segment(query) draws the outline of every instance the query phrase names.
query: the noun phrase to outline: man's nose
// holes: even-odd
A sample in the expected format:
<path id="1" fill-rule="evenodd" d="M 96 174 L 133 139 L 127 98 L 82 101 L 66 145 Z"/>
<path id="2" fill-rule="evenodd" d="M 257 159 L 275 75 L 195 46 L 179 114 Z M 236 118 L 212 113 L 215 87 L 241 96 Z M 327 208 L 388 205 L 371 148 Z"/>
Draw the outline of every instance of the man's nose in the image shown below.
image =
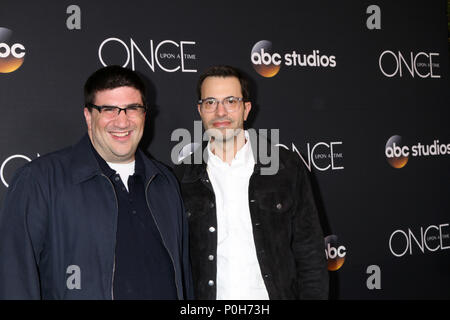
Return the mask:
<path id="1" fill-rule="evenodd" d="M 127 127 L 129 124 L 129 119 L 124 109 L 121 109 L 119 112 L 119 113 L 115 119 L 114 120 L 115 124 L 120 127 Z"/>
<path id="2" fill-rule="evenodd" d="M 228 113 L 223 103 L 219 101 L 217 105 L 216 112 L 217 115 L 220 116 L 226 115 Z"/>

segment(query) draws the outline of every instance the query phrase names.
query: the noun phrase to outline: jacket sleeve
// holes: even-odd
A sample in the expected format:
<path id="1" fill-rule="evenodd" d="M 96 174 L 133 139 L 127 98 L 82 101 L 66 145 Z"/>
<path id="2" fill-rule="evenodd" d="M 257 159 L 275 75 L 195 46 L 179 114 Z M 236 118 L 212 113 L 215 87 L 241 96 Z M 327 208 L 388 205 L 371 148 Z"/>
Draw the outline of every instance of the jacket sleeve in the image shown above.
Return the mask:
<path id="1" fill-rule="evenodd" d="M 188 223 L 186 215 L 186 211 L 184 205 L 181 193 L 181 183 L 182 177 L 184 173 L 184 165 L 178 165 L 174 167 L 173 172 L 176 179 L 175 183 L 178 194 L 181 210 L 181 222 L 182 226 L 181 230 L 182 234 L 182 242 L 181 246 L 183 263 L 184 297 L 187 300 L 194 300 L 194 293 L 190 259 L 189 246 L 189 236 Z"/>
<path id="2" fill-rule="evenodd" d="M 294 215 L 293 224 L 294 237 L 293 242 L 293 250 L 296 258 L 297 270 L 297 278 L 299 279 L 300 299 L 328 299 L 329 283 L 323 234 L 321 227 L 308 174 L 304 166 L 300 162 L 298 169 L 296 192 L 298 192 L 299 196 L 298 206 Z"/>
<path id="3" fill-rule="evenodd" d="M 186 216 L 186 212 L 182 201 L 180 196 L 180 200 L 182 204 L 183 222 L 183 237 L 182 235 L 183 242 L 182 246 L 183 254 L 183 261 L 184 281 L 184 285 L 185 289 L 184 292 L 186 300 L 193 300 L 194 298 L 193 280 L 192 277 L 190 260 L 189 247 L 189 237 L 188 222 Z"/>
<path id="4" fill-rule="evenodd" d="M 42 250 L 46 228 L 47 205 L 44 199 L 43 192 L 32 175 L 31 169 L 28 164 L 17 171 L 5 196 L 3 206 L 0 212 L 0 299 L 41 299 L 40 278 L 39 274 L 40 254 Z"/>

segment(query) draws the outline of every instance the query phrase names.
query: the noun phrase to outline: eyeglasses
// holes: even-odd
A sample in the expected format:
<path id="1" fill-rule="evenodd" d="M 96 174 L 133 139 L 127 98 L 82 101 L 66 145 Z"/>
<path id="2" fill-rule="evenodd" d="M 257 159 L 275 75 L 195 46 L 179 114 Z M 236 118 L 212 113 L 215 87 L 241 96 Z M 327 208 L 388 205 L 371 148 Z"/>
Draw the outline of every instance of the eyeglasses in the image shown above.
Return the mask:
<path id="1" fill-rule="evenodd" d="M 199 100 L 198 103 L 201 107 L 203 111 L 208 112 L 215 112 L 217 108 L 219 103 L 221 103 L 225 108 L 227 112 L 235 112 L 238 108 L 240 104 L 240 102 L 244 100 L 242 99 L 244 98 L 240 97 L 229 96 L 220 101 L 218 99 L 214 98 L 208 98 Z"/>
<path id="2" fill-rule="evenodd" d="M 121 108 L 117 106 L 98 106 L 91 103 L 90 103 L 86 105 L 88 106 L 88 107 L 97 109 L 102 116 L 108 119 L 113 119 L 119 116 L 121 111 L 125 111 L 123 112 L 130 118 L 135 118 L 141 116 L 147 111 L 147 107 L 142 105 L 130 105 L 124 108 Z"/>

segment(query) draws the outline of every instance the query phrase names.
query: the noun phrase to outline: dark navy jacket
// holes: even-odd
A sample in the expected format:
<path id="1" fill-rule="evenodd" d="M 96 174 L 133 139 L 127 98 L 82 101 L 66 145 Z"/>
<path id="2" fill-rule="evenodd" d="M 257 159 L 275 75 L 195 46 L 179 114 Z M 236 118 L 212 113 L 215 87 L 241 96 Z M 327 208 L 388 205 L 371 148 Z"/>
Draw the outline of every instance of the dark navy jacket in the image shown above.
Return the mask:
<path id="1" fill-rule="evenodd" d="M 6 195 L 0 215 L 0 299 L 112 299 L 118 207 L 117 198 L 111 181 L 102 173 L 91 148 L 87 133 L 76 145 L 41 157 L 29 163 L 17 171 Z M 187 223 L 177 181 L 171 172 L 161 164 L 146 157 L 142 152 L 137 151 L 141 153 L 145 168 L 145 183 L 147 204 L 160 233 L 173 265 L 178 299 L 192 299 L 192 283 L 189 264 Z"/>

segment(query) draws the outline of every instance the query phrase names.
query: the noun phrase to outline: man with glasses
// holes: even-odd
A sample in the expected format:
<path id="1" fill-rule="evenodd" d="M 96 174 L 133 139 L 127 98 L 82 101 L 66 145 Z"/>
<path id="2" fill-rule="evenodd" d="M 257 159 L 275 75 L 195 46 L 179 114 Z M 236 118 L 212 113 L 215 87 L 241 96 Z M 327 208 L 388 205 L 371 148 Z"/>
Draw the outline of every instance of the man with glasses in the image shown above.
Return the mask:
<path id="1" fill-rule="evenodd" d="M 229 66 L 215 66 L 206 70 L 199 78 L 197 89 L 199 99 L 198 110 L 209 139 L 208 143 L 174 168 L 179 179 L 190 227 L 190 249 L 195 298 L 200 299 L 248 300 L 271 299 L 328 299 L 328 277 L 322 232 L 306 168 L 293 153 L 283 149 L 279 149 L 279 169 L 275 174 L 265 175 L 259 153 L 254 151 L 258 144 L 243 126 L 252 107 L 249 97 L 248 82 L 238 70 Z M 201 152 L 203 156 L 197 157 L 196 152 Z M 202 159 L 201 163 L 196 163 L 196 159 Z"/>
<path id="2" fill-rule="evenodd" d="M 19 169 L 9 188 L 0 216 L 0 299 L 192 299 L 192 289 L 187 241 L 187 223 L 184 216 L 184 209 L 176 179 L 170 171 L 158 162 L 149 158 L 137 148 L 143 134 L 147 109 L 144 83 L 135 72 L 118 66 L 101 68 L 90 76 L 84 87 L 85 101 L 84 114 L 87 126 L 87 133 L 76 145 L 39 158 Z"/>

